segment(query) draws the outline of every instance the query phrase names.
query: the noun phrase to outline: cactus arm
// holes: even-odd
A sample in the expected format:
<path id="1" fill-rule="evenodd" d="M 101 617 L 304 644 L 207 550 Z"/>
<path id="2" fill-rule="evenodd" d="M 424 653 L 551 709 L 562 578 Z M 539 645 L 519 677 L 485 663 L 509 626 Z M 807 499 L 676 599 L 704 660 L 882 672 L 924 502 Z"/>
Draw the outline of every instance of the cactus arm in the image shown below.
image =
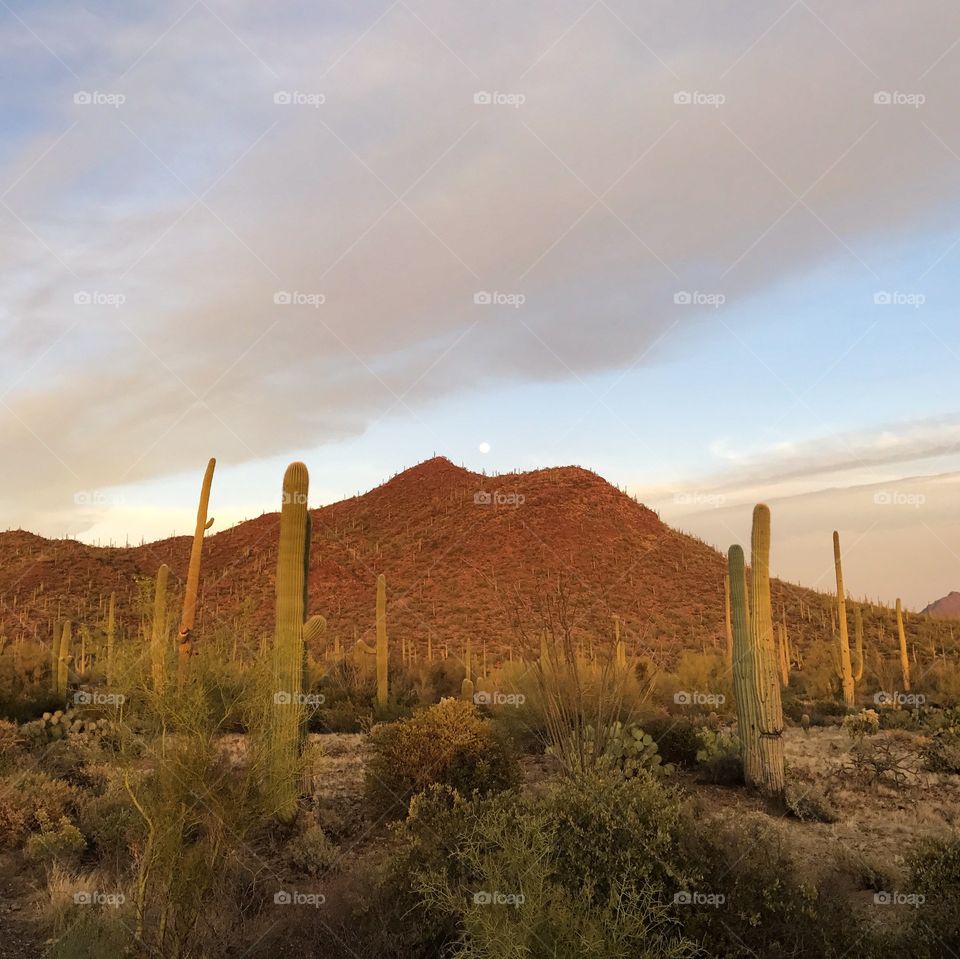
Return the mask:
<path id="1" fill-rule="evenodd" d="M 855 683 L 852 670 L 846 607 L 846 597 L 843 578 L 841 553 L 839 532 L 834 531 L 833 540 L 837 589 L 837 613 L 839 624 L 839 665 L 841 685 L 844 704 L 848 707 L 853 707 L 856 701 L 855 690 Z"/>
<path id="2" fill-rule="evenodd" d="M 327 624 L 326 618 L 321 615 L 314 615 L 309 618 L 304 625 L 303 636 L 305 643 L 310 644 L 320 639 L 326 634 Z"/>
<path id="3" fill-rule="evenodd" d="M 862 612 L 860 605 L 854 606 L 855 628 L 855 650 L 856 664 L 853 677 L 854 683 L 858 683 L 863 679 L 865 662 L 864 651 L 864 632 Z"/>

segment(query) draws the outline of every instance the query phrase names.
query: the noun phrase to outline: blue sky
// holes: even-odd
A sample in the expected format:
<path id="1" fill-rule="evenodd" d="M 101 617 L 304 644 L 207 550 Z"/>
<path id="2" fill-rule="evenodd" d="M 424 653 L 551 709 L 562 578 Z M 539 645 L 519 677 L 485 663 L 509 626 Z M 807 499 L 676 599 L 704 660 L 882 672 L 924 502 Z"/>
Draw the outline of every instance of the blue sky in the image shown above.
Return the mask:
<path id="1" fill-rule="evenodd" d="M 197 478 L 208 455 L 217 455 L 218 527 L 272 507 L 283 464 L 296 457 L 309 462 L 317 503 L 349 495 L 435 453 L 487 472 L 577 463 L 636 493 L 670 521 L 723 547 L 744 538 L 751 503 L 768 498 L 780 522 L 775 564 L 785 577 L 820 583 L 833 527 L 856 546 L 847 580 L 852 591 L 921 605 L 958 585 L 960 531 L 950 508 L 960 447 L 960 416 L 951 392 L 960 352 L 956 315 L 960 136 L 955 92 L 960 78 L 960 9 L 935 0 L 920 23 L 897 2 L 745 2 L 729 10 L 693 0 L 637 6 L 616 0 L 451 5 L 434 0 L 364 1 L 312 9 L 200 0 L 163 5 L 12 4 L 0 11 L 0 49 L 11 76 L 0 96 L 0 241 L 7 269 L 0 280 L 0 456 L 16 465 L 0 494 L 3 525 L 98 541 L 149 538 L 190 528 Z"/>

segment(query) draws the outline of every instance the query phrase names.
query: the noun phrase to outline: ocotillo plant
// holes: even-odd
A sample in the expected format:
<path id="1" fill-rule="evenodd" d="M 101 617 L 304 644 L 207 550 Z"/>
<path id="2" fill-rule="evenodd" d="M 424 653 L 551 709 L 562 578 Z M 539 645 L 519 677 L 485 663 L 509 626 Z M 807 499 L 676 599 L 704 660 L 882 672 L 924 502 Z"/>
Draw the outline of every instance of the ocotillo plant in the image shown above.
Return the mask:
<path id="1" fill-rule="evenodd" d="M 839 622 L 838 675 L 841 682 L 842 694 L 845 706 L 852 708 L 855 704 L 855 685 L 852 671 L 847 617 L 846 610 L 846 598 L 843 578 L 839 532 L 834 530 L 833 540 L 837 589 L 837 613 Z"/>
<path id="2" fill-rule="evenodd" d="M 169 567 L 162 563 L 158 570 L 155 587 L 151 629 L 150 653 L 152 684 L 155 692 L 162 693 L 166 686 L 167 652 L 167 625 L 166 621 L 167 603 L 167 584 Z"/>
<path id="3" fill-rule="evenodd" d="M 177 678 L 178 686 L 182 687 L 189 675 L 190 658 L 193 653 L 193 638 L 192 634 L 195 622 L 204 532 L 214 523 L 213 518 L 207 519 L 207 513 L 214 469 L 216 464 L 215 458 L 211 458 L 208 463 L 202 484 L 196 524 L 185 588 L 182 618 L 178 633 L 179 644 Z"/>
<path id="4" fill-rule="evenodd" d="M 377 705 L 382 708 L 387 706 L 389 695 L 389 652 L 387 628 L 386 589 L 385 575 L 381 573 L 377 579 L 376 608 L 376 698 Z"/>
<path id="5" fill-rule="evenodd" d="M 743 551 L 739 546 L 731 547 L 729 554 L 734 645 L 733 674 L 745 780 L 769 795 L 782 797 L 785 783 L 782 705 L 775 658 L 769 580 L 770 510 L 761 503 L 754 510 L 752 541 L 752 567 L 753 577 L 752 600 L 749 606 Z"/>
<path id="6" fill-rule="evenodd" d="M 57 689 L 57 695 L 61 698 L 65 699 L 67 692 L 70 660 L 71 658 L 72 628 L 70 620 L 63 623 L 63 630 L 58 652 Z"/>
<path id="7" fill-rule="evenodd" d="M 903 689 L 904 692 L 910 692 L 911 688 L 910 671 L 910 663 L 904 626 L 904 619 L 901 599 L 897 597 L 896 604 L 896 614 L 898 631 L 900 656 L 902 673 Z"/>
<path id="8" fill-rule="evenodd" d="M 307 467 L 301 461 L 289 464 L 284 476 L 276 582 L 276 618 L 271 660 L 273 685 L 272 704 L 268 719 L 269 763 L 267 774 L 267 787 L 278 819 L 288 823 L 295 817 L 299 792 L 298 768 L 305 734 L 305 714 L 303 698 L 305 663 L 305 643 L 321 634 L 326 624 L 322 617 L 312 617 L 305 622 L 311 526 L 307 502 L 309 479 Z"/>

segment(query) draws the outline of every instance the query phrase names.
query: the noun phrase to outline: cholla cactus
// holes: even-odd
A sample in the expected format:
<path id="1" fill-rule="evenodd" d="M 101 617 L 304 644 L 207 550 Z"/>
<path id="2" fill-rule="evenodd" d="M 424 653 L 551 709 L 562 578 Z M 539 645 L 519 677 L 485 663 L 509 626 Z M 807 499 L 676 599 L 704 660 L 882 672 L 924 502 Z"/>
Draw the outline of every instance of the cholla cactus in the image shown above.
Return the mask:
<path id="1" fill-rule="evenodd" d="M 326 623 L 322 617 L 313 617 L 305 622 L 311 527 L 307 502 L 309 479 L 307 468 L 303 463 L 295 462 L 288 466 L 284 477 L 276 581 L 276 622 L 272 654 L 273 700 L 268 723 L 269 746 L 268 788 L 278 819 L 289 823 L 295 817 L 299 792 L 298 768 L 305 735 L 305 712 L 303 700 L 305 661 L 305 643 L 321 633 Z"/>
<path id="2" fill-rule="evenodd" d="M 178 634 L 179 642 L 177 677 L 178 687 L 182 687 L 189 675 L 190 659 L 193 653 L 193 630 L 195 622 L 204 532 L 212 526 L 214 518 L 207 519 L 207 515 L 212 479 L 216 463 L 215 459 L 211 458 L 208 463 L 202 484 L 196 524 L 184 594 L 183 612 Z"/>
<path id="3" fill-rule="evenodd" d="M 855 684 L 852 670 L 846 609 L 846 600 L 843 577 L 839 532 L 834 531 L 833 536 L 835 566 L 837 589 L 837 611 L 839 623 L 838 652 L 838 678 L 840 679 L 844 704 L 848 707 L 854 707 L 856 698 L 855 693 Z"/>
<path id="4" fill-rule="evenodd" d="M 734 683 L 745 780 L 770 795 L 782 798 L 785 782 L 782 705 L 775 658 L 769 580 L 770 510 L 761 503 L 754 509 L 752 543 L 752 566 L 753 578 L 752 601 L 749 605 L 743 549 L 736 545 L 729 550 L 729 562 L 734 640 Z"/>

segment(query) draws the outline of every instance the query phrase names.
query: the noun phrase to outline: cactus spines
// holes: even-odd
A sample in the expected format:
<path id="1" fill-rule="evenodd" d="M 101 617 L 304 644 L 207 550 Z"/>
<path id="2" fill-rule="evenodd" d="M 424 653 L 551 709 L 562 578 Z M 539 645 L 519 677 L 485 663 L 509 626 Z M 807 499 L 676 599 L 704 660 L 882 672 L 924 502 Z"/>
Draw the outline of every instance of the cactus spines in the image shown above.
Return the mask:
<path id="1" fill-rule="evenodd" d="M 904 626 L 904 619 L 901 599 L 897 597 L 896 604 L 896 613 L 903 686 L 903 691 L 908 693 L 911 689 L 910 672 L 910 663 Z"/>
<path id="2" fill-rule="evenodd" d="M 320 629 L 318 617 L 305 621 L 311 526 L 307 503 L 309 480 L 308 468 L 301 461 L 289 464 L 284 476 L 276 580 L 275 632 L 271 655 L 273 701 L 268 724 L 269 748 L 268 786 L 278 820 L 289 822 L 295 817 L 300 789 L 297 773 L 305 734 L 305 717 L 302 697 L 305 667 L 304 632 L 314 633 Z"/>
<path id="3" fill-rule="evenodd" d="M 752 600 L 749 604 L 743 550 L 738 546 L 730 547 L 729 558 L 734 646 L 733 673 L 745 780 L 768 795 L 779 797 L 783 794 L 785 782 L 782 705 L 775 658 L 769 577 L 770 513 L 768 506 L 761 504 L 754 509 L 752 540 L 752 567 L 753 577 Z"/>
<path id="4" fill-rule="evenodd" d="M 854 651 L 856 659 L 856 663 L 853 669 L 853 674 L 854 684 L 859 682 L 863 679 L 865 661 L 864 656 L 864 632 L 862 610 L 857 604 L 854 608 L 855 628 L 855 647 Z"/>
<path id="5" fill-rule="evenodd" d="M 733 635 L 731 605 L 730 574 L 729 573 L 724 576 L 725 610 L 726 646 L 726 662 L 728 667 L 732 667 L 733 657 Z"/>
<path id="6" fill-rule="evenodd" d="M 389 652 L 387 628 L 386 593 L 386 583 L 385 576 L 382 572 L 377 579 L 376 606 L 376 701 L 378 706 L 382 708 L 387 705 L 389 694 Z"/>
<path id="7" fill-rule="evenodd" d="M 162 693 L 166 685 L 167 648 L 166 595 L 169 567 L 163 563 L 158 570 L 155 588 L 151 628 L 150 655 L 153 687 L 155 692 Z"/>
<path id="8" fill-rule="evenodd" d="M 206 519 L 212 482 L 216 462 L 215 458 L 211 458 L 208 463 L 202 485 L 184 595 L 183 610 L 178 635 L 179 644 L 177 678 L 178 686 L 182 687 L 189 675 L 190 659 L 194 651 L 192 634 L 195 622 L 204 532 L 212 525 L 214 519 Z"/>
<path id="9" fill-rule="evenodd" d="M 68 620 L 63 623 L 63 629 L 58 651 L 57 684 L 57 696 L 65 699 L 67 692 L 70 660 L 71 656 L 70 652 L 72 640 L 72 623 Z"/>
<path id="10" fill-rule="evenodd" d="M 839 532 L 834 530 L 833 541 L 837 589 L 837 614 L 839 622 L 839 675 L 844 703 L 848 707 L 853 707 L 855 703 L 855 684 L 852 670 L 846 609 L 846 598 L 843 579 L 841 553 Z"/>

